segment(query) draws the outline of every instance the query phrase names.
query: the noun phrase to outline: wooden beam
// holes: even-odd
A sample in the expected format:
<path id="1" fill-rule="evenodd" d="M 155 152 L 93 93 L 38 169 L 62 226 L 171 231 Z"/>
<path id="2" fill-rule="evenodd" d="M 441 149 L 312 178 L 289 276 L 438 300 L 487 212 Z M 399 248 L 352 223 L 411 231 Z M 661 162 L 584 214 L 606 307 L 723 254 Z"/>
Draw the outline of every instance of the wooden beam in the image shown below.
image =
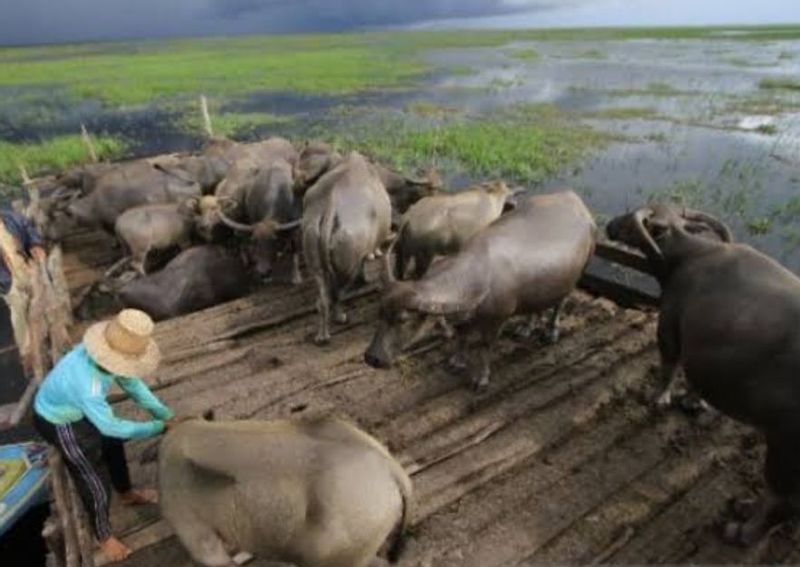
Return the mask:
<path id="1" fill-rule="evenodd" d="M 596 243 L 595 254 L 597 257 L 650 275 L 654 275 L 654 271 L 648 259 L 642 254 L 628 249 L 609 241 L 604 241 Z"/>
<path id="2" fill-rule="evenodd" d="M 93 163 L 97 163 L 99 160 L 94 145 L 88 132 L 84 124 L 81 124 L 81 136 L 89 154 L 90 158 Z"/>
<path id="3" fill-rule="evenodd" d="M 660 297 L 649 293 L 593 274 L 585 273 L 579 282 L 579 287 L 592 294 L 605 297 L 624 307 L 631 308 L 644 307 L 652 307 L 660 305 Z"/>

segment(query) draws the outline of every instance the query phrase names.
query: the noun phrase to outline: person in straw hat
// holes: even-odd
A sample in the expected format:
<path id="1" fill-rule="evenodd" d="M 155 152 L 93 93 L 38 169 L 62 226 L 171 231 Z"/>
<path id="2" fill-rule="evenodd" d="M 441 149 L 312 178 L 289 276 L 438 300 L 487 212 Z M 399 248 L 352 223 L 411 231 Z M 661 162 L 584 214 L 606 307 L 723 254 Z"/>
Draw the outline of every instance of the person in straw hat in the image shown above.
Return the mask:
<path id="1" fill-rule="evenodd" d="M 41 384 L 34 401 L 34 424 L 38 432 L 61 453 L 90 518 L 98 541 L 105 555 L 113 561 L 123 560 L 131 551 L 111 533 L 109 518 L 110 486 L 114 488 L 125 505 L 157 503 L 157 493 L 151 489 L 134 489 L 131 483 L 123 444 L 125 440 L 146 438 L 160 434 L 177 421 L 173 412 L 156 397 L 140 378 L 152 375 L 160 363 L 160 351 L 152 336 L 154 324 L 147 314 L 139 310 L 125 309 L 112 319 L 92 325 L 86 332 L 81 343 L 59 361 Z M 152 415 L 153 420 L 140 422 L 116 417 L 106 397 L 112 384 L 117 384 L 139 405 Z"/>

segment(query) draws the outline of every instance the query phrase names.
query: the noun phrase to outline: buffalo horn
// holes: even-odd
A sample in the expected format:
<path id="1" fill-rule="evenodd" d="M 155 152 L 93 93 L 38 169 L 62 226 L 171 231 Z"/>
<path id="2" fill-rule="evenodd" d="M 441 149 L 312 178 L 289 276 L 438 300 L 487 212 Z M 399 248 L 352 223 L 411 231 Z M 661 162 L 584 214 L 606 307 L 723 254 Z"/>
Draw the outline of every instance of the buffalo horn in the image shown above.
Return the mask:
<path id="1" fill-rule="evenodd" d="M 644 220 L 647 215 L 652 214 L 651 208 L 643 208 L 633 212 L 633 217 L 634 223 L 641 236 L 656 256 L 663 257 L 663 254 L 660 248 L 654 240 L 649 232 L 644 225 Z"/>
<path id="2" fill-rule="evenodd" d="M 229 218 L 221 209 L 218 214 L 219 214 L 221 221 L 232 229 L 241 231 L 246 232 L 253 232 L 254 228 L 254 225 L 248 225 L 237 222 Z"/>
<path id="3" fill-rule="evenodd" d="M 723 223 L 716 218 L 706 213 L 691 209 L 686 209 L 683 215 L 685 219 L 692 221 L 705 223 L 713 229 L 720 237 L 723 241 L 728 243 L 733 242 L 733 237 L 729 228 Z"/>

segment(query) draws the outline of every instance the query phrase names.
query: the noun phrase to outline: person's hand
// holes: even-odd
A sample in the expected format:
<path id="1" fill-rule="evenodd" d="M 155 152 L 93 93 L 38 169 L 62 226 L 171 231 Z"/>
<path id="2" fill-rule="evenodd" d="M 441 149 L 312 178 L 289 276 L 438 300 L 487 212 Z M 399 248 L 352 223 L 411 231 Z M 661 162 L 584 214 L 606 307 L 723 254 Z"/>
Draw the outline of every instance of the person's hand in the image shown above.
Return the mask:
<path id="1" fill-rule="evenodd" d="M 183 422 L 192 418 L 188 416 L 177 416 L 172 418 L 165 421 L 164 423 L 166 432 Z"/>

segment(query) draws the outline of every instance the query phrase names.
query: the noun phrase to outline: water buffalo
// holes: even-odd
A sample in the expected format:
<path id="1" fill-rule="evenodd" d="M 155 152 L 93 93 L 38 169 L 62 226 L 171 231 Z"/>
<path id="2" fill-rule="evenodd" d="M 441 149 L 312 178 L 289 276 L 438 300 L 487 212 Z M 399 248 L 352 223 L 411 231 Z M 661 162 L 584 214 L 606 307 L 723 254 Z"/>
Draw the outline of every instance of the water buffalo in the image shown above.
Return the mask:
<path id="1" fill-rule="evenodd" d="M 249 276 L 239 257 L 223 247 L 214 245 L 202 245 L 185 250 L 168 263 L 163 270 L 125 284 L 118 292 L 120 300 L 124 306 L 141 309 L 146 312 L 155 320 L 163 320 L 202 309 L 243 296 L 249 291 Z"/>
<path id="2" fill-rule="evenodd" d="M 323 176 L 309 189 L 304 198 L 302 224 L 303 249 L 309 272 L 313 275 L 319 290 L 319 328 L 315 338 L 317 345 L 330 341 L 329 322 L 331 307 L 336 322 L 345 323 L 347 318 L 340 304 L 341 294 L 362 272 L 364 261 L 385 243 L 390 235 L 391 205 L 389 197 L 374 169 L 361 154 L 353 152 Z"/>
<path id="3" fill-rule="evenodd" d="M 752 518 L 745 523 L 731 522 L 726 528 L 726 537 L 745 545 L 756 541 L 769 528 L 800 509 L 800 279 L 771 258 L 746 245 L 734 243 L 727 227 L 712 216 L 695 211 L 680 210 L 664 205 L 652 205 L 612 220 L 607 227 L 609 237 L 643 250 L 653 267 L 662 288 L 658 333 L 663 378 L 670 383 L 681 365 L 690 384 L 707 402 L 729 416 L 759 428 L 766 435 L 767 453 L 765 467 L 768 495 Z M 718 240 L 707 238 L 701 234 L 710 229 L 717 233 Z"/>
<path id="4" fill-rule="evenodd" d="M 411 480 L 399 464 L 378 441 L 344 421 L 327 418 L 314 421 L 245 421 L 223 422 L 186 421 L 167 433 L 159 450 L 159 485 L 161 512 L 196 563 L 210 567 L 234 565 L 228 549 L 244 550 L 266 560 L 290 562 L 301 567 L 366 567 L 391 535 L 389 560 L 396 561 L 411 511 Z"/>
<path id="5" fill-rule="evenodd" d="M 109 232 L 113 232 L 117 218 L 128 209 L 138 206 L 148 204 L 177 202 L 200 195 L 201 189 L 197 182 L 185 176 L 175 175 L 144 161 L 140 161 L 113 169 L 100 177 L 97 181 L 95 189 L 89 194 L 72 202 L 66 210 L 81 224 L 92 226 L 99 226 Z"/>
<path id="6" fill-rule="evenodd" d="M 247 187 L 243 199 L 245 220 L 250 224 L 240 223 L 229 218 L 221 208 L 217 212 L 223 223 L 235 230 L 250 233 L 249 255 L 257 275 L 263 279 L 270 276 L 279 253 L 288 250 L 292 256 L 292 282 L 298 284 L 302 282 L 299 267 L 299 258 L 301 245 L 298 228 L 301 222 L 301 206 L 293 191 L 292 166 L 284 160 L 279 160 L 266 167 L 257 170 L 252 183 Z"/>
<path id="7" fill-rule="evenodd" d="M 293 175 L 295 192 L 302 198 L 310 187 L 325 174 L 341 162 L 343 156 L 332 146 L 324 142 L 316 141 L 306 141 L 299 154 Z"/>
<path id="8" fill-rule="evenodd" d="M 458 332 L 462 349 L 450 360 L 453 365 L 465 366 L 465 350 L 469 332 L 479 332 L 478 363 L 470 365 L 472 385 L 478 390 L 488 387 L 490 372 L 489 357 L 492 346 L 505 322 L 515 315 L 536 313 L 555 307 L 550 324 L 554 339 L 560 305 L 575 287 L 594 251 L 596 227 L 591 215 L 578 195 L 570 190 L 558 193 L 536 196 L 523 200 L 515 210 L 502 217 L 467 242 L 460 252 L 439 261 L 418 281 L 395 282 L 388 286 L 382 299 L 378 328 L 365 354 L 365 361 L 373 367 L 388 368 L 399 353 L 416 339 L 432 320 L 431 316 L 445 316 L 448 320 L 462 325 Z"/>
<path id="9" fill-rule="evenodd" d="M 219 183 L 212 196 L 203 200 L 199 212 L 201 217 L 198 223 L 198 230 L 208 240 L 213 240 L 222 221 L 221 212 L 236 220 L 246 219 L 245 199 L 263 180 L 262 172 L 278 164 L 289 164 L 290 179 L 297 162 L 297 151 L 286 139 L 274 137 L 254 144 L 235 144 L 224 157 L 228 166 L 224 179 Z"/>
<path id="10" fill-rule="evenodd" d="M 422 177 L 408 177 L 374 162 L 369 162 L 389 195 L 392 203 L 393 224 L 399 224 L 399 216 L 420 199 L 437 193 L 443 186 L 443 182 L 436 172 L 430 171 Z M 295 192 L 302 197 L 305 193 L 323 174 L 332 169 L 341 162 L 343 156 L 332 146 L 324 142 L 314 141 L 305 143 L 299 155 L 294 173 L 295 185 Z"/>
<path id="11" fill-rule="evenodd" d="M 115 225 L 115 232 L 124 250 L 130 253 L 132 267 L 141 274 L 145 275 L 148 255 L 150 251 L 162 251 L 178 246 L 182 249 L 188 248 L 191 244 L 195 215 L 195 204 L 199 199 L 193 198 L 180 203 L 171 203 L 139 206 L 129 209 L 119 216 Z"/>
<path id="12" fill-rule="evenodd" d="M 423 198 L 410 207 L 408 211 L 403 215 L 394 249 L 396 256 L 396 273 L 398 278 L 404 279 L 409 262 L 413 260 L 414 266 L 414 276 L 417 280 L 425 274 L 436 255 L 448 255 L 459 251 L 470 238 L 499 218 L 512 194 L 504 182 L 493 182 L 457 193 L 437 195 Z"/>

